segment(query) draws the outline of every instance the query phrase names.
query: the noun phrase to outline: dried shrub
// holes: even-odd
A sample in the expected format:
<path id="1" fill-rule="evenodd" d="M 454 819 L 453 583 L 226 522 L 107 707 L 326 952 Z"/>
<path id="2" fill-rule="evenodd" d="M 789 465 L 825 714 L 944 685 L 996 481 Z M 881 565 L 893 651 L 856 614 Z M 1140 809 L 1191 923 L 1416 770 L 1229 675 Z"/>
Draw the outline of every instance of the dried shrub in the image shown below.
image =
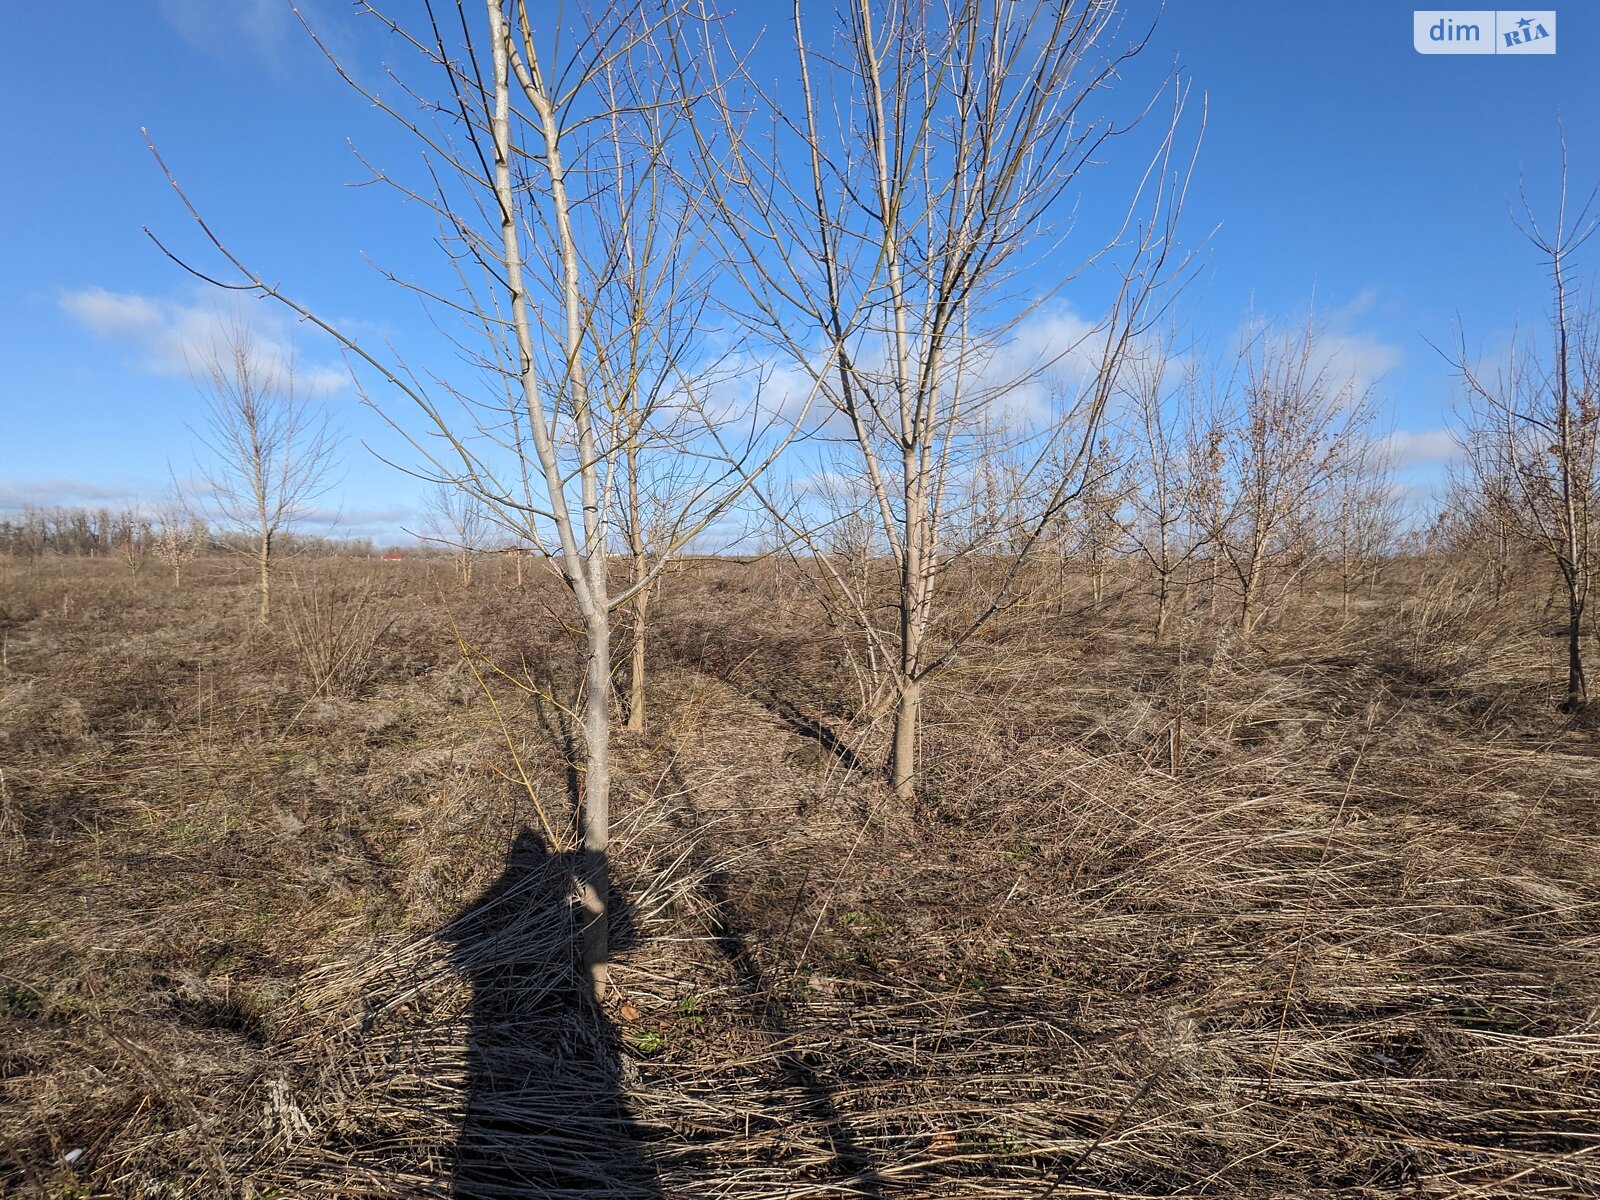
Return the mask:
<path id="1" fill-rule="evenodd" d="M 321 572 L 294 576 L 286 604 L 285 629 L 317 697 L 357 697 L 373 680 L 381 663 L 380 642 L 394 622 L 372 576 L 363 576 L 346 583 Z"/>

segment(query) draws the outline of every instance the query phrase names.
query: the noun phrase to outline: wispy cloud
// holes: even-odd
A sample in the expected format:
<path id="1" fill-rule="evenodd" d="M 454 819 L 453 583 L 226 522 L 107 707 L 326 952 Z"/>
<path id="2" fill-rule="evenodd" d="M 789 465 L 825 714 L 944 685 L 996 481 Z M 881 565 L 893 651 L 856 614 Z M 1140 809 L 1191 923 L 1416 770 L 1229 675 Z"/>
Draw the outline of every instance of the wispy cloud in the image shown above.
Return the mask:
<path id="1" fill-rule="evenodd" d="M 1404 362 L 1404 350 L 1371 327 L 1370 320 L 1381 306 L 1377 289 L 1364 288 L 1348 303 L 1330 310 L 1314 304 L 1308 312 L 1271 315 L 1251 311 L 1234 335 L 1236 349 L 1263 335 L 1280 345 L 1309 329 L 1314 337 L 1312 365 L 1335 390 L 1348 386 L 1356 397 L 1368 392 Z"/>
<path id="2" fill-rule="evenodd" d="M 993 389 L 998 397 L 995 415 L 1006 428 L 1022 431 L 1042 427 L 1061 417 L 1060 406 L 1089 393 L 1101 371 L 1105 329 L 1063 304 L 1038 309 L 1019 323 L 1008 340 L 986 361 L 980 365 L 972 382 L 982 389 Z"/>
<path id="3" fill-rule="evenodd" d="M 281 78 L 296 74 L 305 83 L 326 71 L 324 57 L 302 25 L 302 19 L 315 33 L 315 38 L 352 78 L 373 92 L 388 92 L 395 82 L 382 61 L 393 48 L 374 44 L 383 42 L 381 22 L 351 19 L 349 0 L 296 0 L 292 6 L 284 0 L 158 0 L 156 9 L 164 23 L 194 49 L 228 68 L 264 68 Z"/>
<path id="4" fill-rule="evenodd" d="M 212 0 L 159 0 L 159 10 L 163 19 L 194 47 L 214 57 L 226 60 L 236 58 L 242 48 L 259 57 L 274 61 L 295 24 L 293 14 L 283 0 L 226 0 L 225 4 Z"/>
<path id="5" fill-rule="evenodd" d="M 156 374 L 187 377 L 194 375 L 226 342 L 234 326 L 247 323 L 239 306 L 205 296 L 189 304 L 132 293 L 113 292 L 97 285 L 63 293 L 60 302 L 62 309 L 88 330 L 108 340 L 125 343 L 138 352 L 141 368 Z M 265 377 L 277 376 L 292 362 L 296 388 L 306 395 L 326 397 L 350 385 L 349 371 L 340 366 L 300 362 L 288 324 L 271 314 L 252 314 L 248 322 L 256 368 Z"/>
<path id="6" fill-rule="evenodd" d="M 73 507 L 118 509 L 127 507 L 143 508 L 162 490 L 158 484 L 143 488 L 125 483 L 108 484 L 65 478 L 0 482 L 0 511 L 12 512 L 27 508 Z"/>
<path id="7" fill-rule="evenodd" d="M 1331 378 L 1340 381 L 1349 380 L 1359 392 L 1378 384 L 1383 377 L 1400 365 L 1404 355 L 1400 347 L 1387 343 L 1377 334 L 1368 331 L 1325 332 L 1319 335 L 1318 347 Z"/>
<path id="8" fill-rule="evenodd" d="M 1424 431 L 1395 431 L 1380 439 L 1396 466 L 1402 468 L 1427 464 L 1444 464 L 1456 460 L 1461 455 L 1461 448 L 1455 436 L 1449 429 L 1438 428 Z"/>
<path id="9" fill-rule="evenodd" d="M 1063 304 L 1032 312 L 999 344 L 970 359 L 959 371 L 964 410 L 975 415 L 980 410 L 1000 425 L 1015 431 L 1036 429 L 1054 418 L 1061 397 L 1083 392 L 1099 370 L 1104 331 Z M 825 347 L 819 345 L 809 350 L 807 367 L 776 353 L 763 358 L 753 354 L 730 355 L 707 397 L 708 413 L 718 424 L 746 419 L 757 408 L 780 425 L 797 419 L 810 400 L 804 423 L 808 432 L 847 437 L 849 424 L 827 398 L 837 386 Z M 888 345 L 868 342 L 853 346 L 856 369 L 886 389 L 889 376 Z M 958 377 L 953 367 L 946 367 L 944 385 L 953 388 Z M 824 385 L 819 389 L 813 385 L 812 371 L 823 372 Z"/>
<path id="10" fill-rule="evenodd" d="M 419 510 L 412 507 L 365 508 L 311 508 L 300 514 L 298 524 L 305 531 L 333 537 L 392 537 L 408 524 L 416 524 L 420 516 Z"/>
<path id="11" fill-rule="evenodd" d="M 147 337 L 159 331 L 165 324 L 161 308 L 148 298 L 135 294 L 117 294 L 98 287 L 64 294 L 61 301 L 64 309 L 87 327 L 107 337 L 133 339 Z"/>

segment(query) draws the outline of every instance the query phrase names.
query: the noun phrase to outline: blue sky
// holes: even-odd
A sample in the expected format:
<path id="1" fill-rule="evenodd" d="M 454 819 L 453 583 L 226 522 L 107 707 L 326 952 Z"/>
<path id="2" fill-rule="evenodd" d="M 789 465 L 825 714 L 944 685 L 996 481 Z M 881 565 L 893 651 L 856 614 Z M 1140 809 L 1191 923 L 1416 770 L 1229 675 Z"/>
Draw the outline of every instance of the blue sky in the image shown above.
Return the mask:
<path id="1" fill-rule="evenodd" d="M 433 255 L 431 221 L 381 189 L 348 186 L 364 177 L 350 142 L 379 162 L 409 169 L 415 153 L 334 75 L 279 0 L 131 0 L 122 4 L 9 6 L 0 69 L 14 117 L 0 127 L 0 216 L 9 232 L 0 276 L 0 505 L 158 500 L 169 474 L 192 471 L 199 403 L 183 367 L 183 346 L 212 320 L 219 300 L 163 258 L 140 230 L 146 224 L 191 253 L 196 240 L 139 135 L 145 125 L 193 197 L 238 251 L 327 314 L 395 346 L 438 345 L 415 303 L 382 280 L 366 259 L 407 274 Z M 1303 3 L 1169 1 L 1147 54 L 1124 81 L 1127 96 L 1175 61 L 1207 98 L 1210 116 L 1184 226 L 1191 241 L 1216 229 L 1186 307 L 1197 330 L 1226 337 L 1249 312 L 1294 320 L 1315 304 L 1343 360 L 1378 383 L 1412 481 L 1424 490 L 1439 474 L 1453 381 L 1425 339 L 1449 341 L 1458 311 L 1474 347 L 1493 353 L 1518 319 L 1535 322 L 1547 307 L 1544 273 L 1507 218 L 1522 176 L 1536 205 L 1554 195 L 1558 111 L 1563 118 L 1577 187 L 1600 178 L 1600 7 L 1560 7 L 1556 56 L 1418 56 L 1411 46 L 1412 8 L 1382 1 Z M 388 541 L 415 518 L 421 485 L 377 461 L 358 441 L 401 455 L 395 436 L 344 387 L 331 386 L 328 402 L 350 438 L 337 500 L 344 530 Z M 373 74 L 390 45 L 338 0 L 316 0 L 305 7 L 341 55 Z M 297 340 L 305 372 L 337 382 L 338 356 L 255 301 L 244 310 L 268 338 Z M 782 77 L 785 5 L 773 7 L 764 67 Z M 1123 163 L 1103 173 L 1105 203 L 1115 203 Z M 1092 311 L 1093 281 L 1060 302 Z M 766 18 L 764 5 L 743 5 L 745 27 Z M 1101 201 L 1090 187 L 1082 201 L 1090 219 Z M 1131 3 L 1130 17 L 1157 11 Z"/>

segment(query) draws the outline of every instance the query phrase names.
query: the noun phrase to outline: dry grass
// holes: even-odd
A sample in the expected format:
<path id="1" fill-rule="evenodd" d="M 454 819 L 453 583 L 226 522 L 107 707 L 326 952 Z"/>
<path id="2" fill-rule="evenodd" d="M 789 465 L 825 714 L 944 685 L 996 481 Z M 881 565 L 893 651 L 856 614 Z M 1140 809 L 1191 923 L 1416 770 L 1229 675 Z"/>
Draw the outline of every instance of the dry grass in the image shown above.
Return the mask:
<path id="1" fill-rule="evenodd" d="M 372 681 L 379 664 L 380 643 L 394 621 L 388 610 L 395 606 L 395 590 L 377 577 L 367 576 L 345 581 L 332 571 L 315 567 L 295 574 L 287 596 L 287 610 L 282 627 L 299 658 L 316 696 L 357 698 Z"/>
<path id="2" fill-rule="evenodd" d="M 359 698 L 315 697 L 292 644 L 248 630 L 248 586 L 217 575 L 178 595 L 89 565 L 9 577 L 5 604 L 3 1040 L 0 1050 L 0 1187 L 49 1196 L 1122 1196 L 1502 1196 L 1595 1194 L 1600 1171 L 1600 759 L 1593 731 L 1555 719 L 1544 641 L 1516 609 L 1449 583 L 1408 580 L 1345 620 L 1310 601 L 1245 646 L 1199 610 L 1159 652 L 1141 640 L 1143 608 L 1131 592 L 1096 613 L 1011 613 L 929 699 L 928 785 L 917 813 L 898 810 L 873 772 L 885 732 L 857 721 L 843 638 L 800 603 L 774 613 L 764 569 L 701 564 L 672 578 L 659 605 L 653 729 L 621 747 L 616 876 L 627 913 L 615 1001 L 596 1013 L 577 986 L 559 850 L 543 844 L 529 797 L 503 778 L 510 756 L 448 627 L 545 677 L 561 678 L 569 653 L 537 593 L 487 578 L 450 592 L 409 563 L 383 580 L 393 624 L 372 642 Z M 527 708 L 510 722 L 543 804 L 558 812 L 570 783 L 560 722 Z"/>

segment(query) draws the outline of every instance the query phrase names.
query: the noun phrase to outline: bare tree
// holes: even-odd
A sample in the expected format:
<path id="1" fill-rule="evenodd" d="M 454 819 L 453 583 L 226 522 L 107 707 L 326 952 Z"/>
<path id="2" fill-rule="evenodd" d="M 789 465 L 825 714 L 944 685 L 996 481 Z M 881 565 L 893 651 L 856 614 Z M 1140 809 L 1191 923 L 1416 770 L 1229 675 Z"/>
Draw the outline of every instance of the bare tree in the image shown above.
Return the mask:
<path id="1" fill-rule="evenodd" d="M 1152 637 L 1159 644 L 1165 632 L 1173 596 L 1186 567 L 1209 546 L 1203 526 L 1194 520 L 1203 473 L 1192 470 L 1202 439 L 1196 436 L 1198 376 L 1194 369 L 1175 368 L 1171 337 L 1153 338 L 1127 369 L 1124 388 L 1132 431 L 1126 490 L 1130 511 L 1128 537 L 1135 554 L 1146 563 L 1154 577 L 1156 609 Z"/>
<path id="2" fill-rule="evenodd" d="M 1226 387 L 1220 416 L 1201 437 L 1211 457 L 1210 478 L 1198 493 L 1205 498 L 1202 523 L 1221 552 L 1218 560 L 1238 596 L 1240 630 L 1246 636 L 1317 560 L 1317 523 L 1353 454 L 1364 446 L 1372 415 L 1367 396 L 1350 377 L 1341 379 L 1321 353 L 1316 329 L 1309 321 L 1301 330 L 1284 335 L 1265 328 L 1248 337 Z"/>
<path id="3" fill-rule="evenodd" d="M 181 587 L 183 569 L 200 552 L 207 538 L 207 531 L 204 523 L 192 515 L 174 499 L 162 505 L 157 511 L 153 529 L 152 540 L 155 557 L 172 572 L 175 589 Z"/>
<path id="4" fill-rule="evenodd" d="M 108 539 L 118 555 L 136 576 L 147 560 L 151 547 L 151 522 L 138 510 L 126 507 L 116 515 L 107 533 Z"/>
<path id="5" fill-rule="evenodd" d="M 434 485 L 427 495 L 425 540 L 445 547 L 450 551 L 458 582 L 463 586 L 471 585 L 475 556 L 486 549 L 491 523 L 481 503 L 473 496 L 448 480 Z"/>
<path id="6" fill-rule="evenodd" d="M 653 441 L 638 430 L 629 436 L 618 476 L 621 492 L 618 507 L 624 549 L 629 563 L 629 583 L 635 590 L 628 606 L 629 670 L 626 710 L 626 729 L 638 733 L 646 728 L 646 691 L 649 606 L 662 566 L 682 547 L 673 538 L 673 525 L 678 521 L 700 466 L 666 451 L 685 434 L 681 428 L 657 431 L 662 439 Z"/>
<path id="7" fill-rule="evenodd" d="M 1540 348 L 1528 339 L 1515 336 L 1504 366 L 1495 378 L 1475 364 L 1467 351 L 1464 330 L 1458 330 L 1458 348 L 1451 360 L 1463 378 L 1467 392 L 1462 433 L 1469 471 L 1491 524 L 1509 531 L 1554 565 L 1560 577 L 1567 615 L 1567 684 L 1561 710 L 1576 713 L 1587 705 L 1587 686 L 1582 650 L 1583 619 L 1593 580 L 1596 506 L 1600 491 L 1600 316 L 1573 284 L 1571 259 L 1600 227 L 1596 187 L 1582 203 L 1569 211 L 1567 154 L 1563 138 L 1559 191 L 1553 227 L 1539 222 L 1524 192 L 1519 227 L 1550 272 L 1553 290 L 1547 346 Z"/>
<path id="8" fill-rule="evenodd" d="M 876 621 L 881 604 L 834 573 L 875 653 L 890 671 L 893 726 L 888 777 L 900 798 L 914 798 L 920 716 L 925 686 L 992 615 L 1013 601 L 1025 561 L 1078 488 L 1104 404 L 1129 343 L 1146 322 L 1163 276 L 1188 173 L 1177 152 L 1178 100 L 1154 161 L 1132 198 L 1126 224 L 1082 260 L 1104 262 L 1114 248 L 1124 252 L 1105 317 L 1070 350 L 1092 362 L 1078 422 L 1025 431 L 1035 486 L 1023 527 L 1007 532 L 988 601 L 952 628 L 940 626 L 941 576 L 959 554 L 946 537 L 976 493 L 974 445 L 1021 381 L 1052 365 L 1052 353 L 1010 370 L 1002 351 L 1031 305 L 1014 290 L 1032 247 L 1047 241 L 1084 166 L 1123 128 L 1085 112 L 1097 92 L 1143 45 L 1122 42 L 1114 7 L 1100 3 L 1038 5 L 1022 0 L 957 0 L 942 6 L 907 0 L 849 0 L 832 45 L 817 44 L 796 3 L 793 22 L 800 90 L 793 101 L 762 96 L 773 119 L 772 140 L 751 138 L 736 100 L 724 99 L 722 138 L 702 147 L 717 169 L 721 237 L 750 294 L 749 325 L 808 378 L 835 410 L 830 427 L 860 461 L 875 538 L 893 562 L 892 622 Z M 1078 435 L 1072 451 L 1060 451 L 1069 427 Z"/>
<path id="9" fill-rule="evenodd" d="M 502 536 L 495 547 L 495 552 L 510 559 L 513 569 L 515 586 L 518 591 L 523 588 L 529 557 L 532 552 L 522 541 L 513 534 Z"/>
<path id="10" fill-rule="evenodd" d="M 45 512 L 36 506 L 31 504 L 25 506 L 16 524 L 12 539 L 13 553 L 19 553 L 30 561 L 36 561 L 44 556 L 49 546 L 49 531 Z"/>
<path id="11" fill-rule="evenodd" d="M 197 351 L 192 367 L 196 383 L 205 400 L 207 425 L 200 437 L 213 460 L 199 468 L 212 506 L 220 520 L 250 537 L 257 575 L 258 619 L 264 623 L 270 615 L 271 574 L 276 540 L 304 515 L 309 504 L 332 487 L 337 441 L 326 415 L 315 409 L 299 387 L 293 353 L 281 353 L 258 337 L 236 316 L 210 344 Z"/>
<path id="12" fill-rule="evenodd" d="M 1075 529 L 1078 553 L 1089 568 L 1093 602 L 1097 609 L 1103 603 L 1105 578 L 1108 567 L 1125 547 L 1127 531 L 1122 512 L 1127 497 L 1122 447 L 1114 427 L 1109 423 L 1104 425 L 1092 449 L 1084 459 L 1081 482 L 1066 513 L 1069 524 Z"/>
<path id="13" fill-rule="evenodd" d="M 1479 475 L 1480 463 L 1469 453 L 1459 467 L 1452 467 L 1449 485 L 1427 541 L 1446 555 L 1463 556 L 1482 565 L 1478 577 L 1488 577 L 1495 601 L 1502 600 L 1518 561 L 1533 549 L 1517 535 L 1511 516 L 1514 507 L 1509 503 L 1512 481 L 1502 474 Z"/>
<path id="14" fill-rule="evenodd" d="M 701 327 L 707 295 L 699 261 L 702 242 L 674 225 L 700 200 L 695 187 L 661 169 L 641 170 L 630 164 L 641 143 L 621 107 L 613 107 L 607 122 L 606 159 L 620 202 L 601 215 L 599 239 L 611 248 L 615 260 L 609 285 L 603 288 L 590 318 L 596 335 L 595 382 L 615 428 L 619 452 L 612 470 L 624 549 L 630 564 L 628 730 L 645 729 L 648 609 L 660 567 L 683 545 L 683 516 L 696 512 L 696 494 L 705 480 L 705 462 L 694 450 L 696 435 L 708 414 L 703 403 L 714 365 L 706 359 Z M 657 121 L 643 143 L 660 148 L 673 138 L 673 130 Z"/>
<path id="15" fill-rule="evenodd" d="M 408 432 L 376 396 L 372 401 L 407 438 L 419 461 L 413 472 L 469 496 L 507 535 L 544 550 L 562 578 L 582 633 L 585 670 L 576 698 L 549 697 L 582 725 L 576 883 L 582 914 L 582 956 L 598 997 L 607 987 L 613 614 L 651 587 L 673 555 L 712 523 L 786 443 L 781 431 L 753 422 L 715 439 L 716 454 L 674 440 L 680 478 L 691 477 L 655 546 L 629 552 L 649 565 L 614 591 L 609 565 L 620 528 L 615 504 L 631 452 L 650 445 L 666 411 L 687 395 L 709 359 L 673 310 L 697 305 L 707 281 L 695 262 L 706 225 L 693 179 L 666 166 L 692 157 L 675 153 L 699 98 L 679 86 L 687 77 L 667 56 L 682 40 L 683 9 L 636 0 L 568 16 L 519 0 L 486 0 L 476 21 L 459 5 L 447 41 L 437 21 L 406 30 L 365 2 L 357 7 L 390 29 L 437 76 L 437 89 L 407 86 L 404 107 L 369 89 L 318 40 L 341 77 L 412 137 L 426 159 L 426 186 L 411 188 L 381 169 L 374 176 L 438 215 L 449 287 L 430 288 L 389 275 L 462 323 L 456 344 L 477 377 L 449 379 L 365 347 L 230 252 L 184 197 L 203 234 L 235 274 L 224 285 L 277 300 L 336 339 L 354 361 L 420 412 L 423 432 Z M 418 98 L 439 125 L 420 125 L 409 100 Z M 689 405 L 715 426 L 716 411 L 692 400 Z M 661 339 L 667 329 L 682 331 L 669 347 Z"/>
<path id="16" fill-rule="evenodd" d="M 1365 439 L 1352 441 L 1332 485 L 1327 523 L 1331 554 L 1339 576 L 1342 614 L 1348 616 L 1351 598 L 1363 577 L 1373 584 L 1381 564 L 1394 547 L 1401 520 L 1401 507 L 1395 489 L 1393 460 L 1384 441 Z"/>

